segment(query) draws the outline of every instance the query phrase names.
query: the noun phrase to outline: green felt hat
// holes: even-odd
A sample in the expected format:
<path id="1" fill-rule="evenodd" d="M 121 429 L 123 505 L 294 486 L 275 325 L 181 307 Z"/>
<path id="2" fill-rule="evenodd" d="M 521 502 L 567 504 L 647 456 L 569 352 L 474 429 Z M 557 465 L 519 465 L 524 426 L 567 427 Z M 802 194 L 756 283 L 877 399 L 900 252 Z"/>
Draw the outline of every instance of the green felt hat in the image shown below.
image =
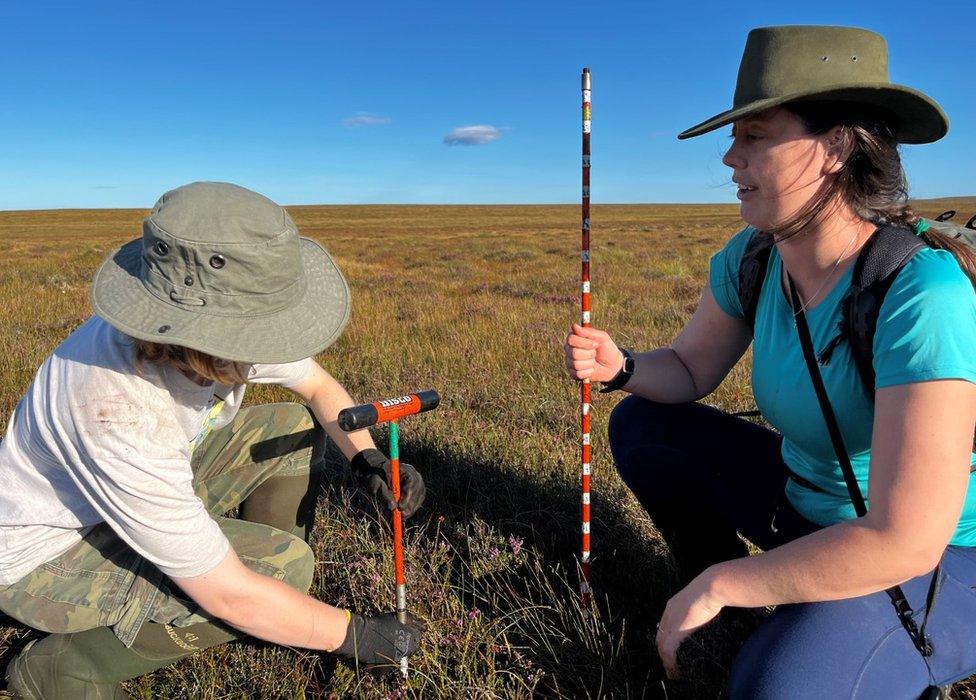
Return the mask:
<path id="1" fill-rule="evenodd" d="M 883 37 L 873 32 L 856 28 L 817 26 L 777 26 L 754 29 L 749 33 L 739 70 L 732 108 L 682 132 L 677 138 L 682 139 L 700 135 L 776 106 L 795 101 L 842 101 L 878 107 L 890 116 L 897 140 L 902 143 L 926 143 L 938 140 L 948 132 L 948 119 L 937 103 L 925 94 L 912 88 L 891 83 L 888 74 L 887 46 Z"/>
<path id="2" fill-rule="evenodd" d="M 267 197 L 228 183 L 196 182 L 163 194 L 143 224 L 143 236 L 114 250 L 97 271 L 91 292 L 94 312 L 126 334 L 144 340 L 192 348 L 223 359 L 251 363 L 281 363 L 304 359 L 324 349 L 338 338 L 350 315 L 350 288 L 328 252 L 316 242 L 301 236 L 287 212 Z"/>

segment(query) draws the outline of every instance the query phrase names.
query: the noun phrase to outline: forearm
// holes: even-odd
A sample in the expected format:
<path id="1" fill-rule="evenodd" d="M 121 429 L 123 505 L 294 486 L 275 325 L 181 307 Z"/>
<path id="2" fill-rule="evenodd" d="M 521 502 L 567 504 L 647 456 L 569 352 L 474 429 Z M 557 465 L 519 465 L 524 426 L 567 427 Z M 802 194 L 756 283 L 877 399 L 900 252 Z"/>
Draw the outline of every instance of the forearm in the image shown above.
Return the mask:
<path id="1" fill-rule="evenodd" d="M 702 574 L 713 593 L 723 606 L 740 607 L 760 607 L 773 605 L 846 599 L 877 592 L 898 584 L 934 568 L 936 561 L 912 548 L 909 537 L 897 537 L 866 525 L 860 520 L 840 523 L 758 555 L 733 560 L 712 566 Z"/>
<path id="2" fill-rule="evenodd" d="M 326 375 L 322 385 L 308 400 L 310 406 L 317 419 L 326 431 L 330 438 L 347 458 L 351 459 L 363 449 L 374 448 L 375 444 L 368 430 L 364 429 L 347 433 L 338 426 L 337 420 L 339 412 L 343 409 L 356 405 L 354 401 L 342 386 L 330 376 Z"/>
<path id="3" fill-rule="evenodd" d="M 625 391 L 659 403 L 683 403 L 697 400 L 702 396 L 691 373 L 675 351 L 669 347 L 663 347 L 647 352 L 635 354 L 635 370 L 634 375 L 623 388 Z"/>
<path id="4" fill-rule="evenodd" d="M 345 637 L 347 626 L 347 615 L 344 611 L 317 600 L 275 579 L 251 572 L 247 583 L 233 600 L 228 610 L 223 613 L 223 620 L 228 624 L 254 637 L 277 644 L 332 652 L 341 645 Z"/>
<path id="5" fill-rule="evenodd" d="M 342 645 L 348 624 L 345 611 L 323 603 L 281 581 L 248 569 L 232 549 L 214 569 L 197 577 L 172 579 L 177 585 L 209 614 L 250 635 L 273 643 L 319 650 L 331 651 Z"/>

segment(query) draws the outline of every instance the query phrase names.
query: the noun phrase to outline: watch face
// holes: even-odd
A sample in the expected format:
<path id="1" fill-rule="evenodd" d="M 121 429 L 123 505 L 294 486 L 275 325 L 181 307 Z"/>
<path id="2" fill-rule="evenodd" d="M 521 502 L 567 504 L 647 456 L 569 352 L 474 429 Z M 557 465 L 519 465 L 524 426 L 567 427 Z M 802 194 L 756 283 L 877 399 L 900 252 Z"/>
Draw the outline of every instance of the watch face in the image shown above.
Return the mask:
<path id="1" fill-rule="evenodd" d="M 633 356 L 629 351 L 624 354 L 623 370 L 625 374 L 633 374 L 635 369 L 635 360 Z"/>

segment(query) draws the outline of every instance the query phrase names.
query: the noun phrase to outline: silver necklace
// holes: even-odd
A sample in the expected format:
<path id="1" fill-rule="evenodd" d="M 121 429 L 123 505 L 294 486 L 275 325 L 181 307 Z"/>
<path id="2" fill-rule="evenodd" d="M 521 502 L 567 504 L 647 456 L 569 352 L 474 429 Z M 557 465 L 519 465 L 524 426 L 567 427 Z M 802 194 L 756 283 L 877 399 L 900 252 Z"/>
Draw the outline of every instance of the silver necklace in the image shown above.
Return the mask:
<path id="1" fill-rule="evenodd" d="M 813 301 L 817 298 L 833 275 L 843 259 L 853 247 L 858 237 L 858 230 L 857 230 L 849 243 L 841 253 L 823 280 L 818 288 L 805 302 L 801 300 L 799 309 L 793 311 L 794 318 L 806 310 Z M 797 295 L 799 298 L 799 291 Z"/>

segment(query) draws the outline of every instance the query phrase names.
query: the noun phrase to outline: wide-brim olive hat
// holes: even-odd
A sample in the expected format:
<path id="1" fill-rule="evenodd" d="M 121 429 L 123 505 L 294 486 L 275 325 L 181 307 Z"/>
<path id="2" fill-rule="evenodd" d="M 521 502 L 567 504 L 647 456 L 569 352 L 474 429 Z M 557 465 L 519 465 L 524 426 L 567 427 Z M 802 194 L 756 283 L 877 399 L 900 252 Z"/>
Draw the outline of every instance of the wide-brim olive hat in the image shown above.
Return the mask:
<path id="1" fill-rule="evenodd" d="M 777 26 L 754 29 L 749 33 L 739 69 L 732 108 L 682 132 L 677 138 L 682 139 L 700 135 L 776 106 L 795 101 L 841 101 L 873 106 L 888 116 L 898 142 L 914 144 L 934 142 L 948 132 L 948 119 L 938 104 L 919 90 L 889 82 L 887 46 L 883 37 L 873 32 L 856 28 L 817 26 Z"/>
<path id="2" fill-rule="evenodd" d="M 349 317 L 351 306 L 349 287 L 329 253 L 315 241 L 298 236 L 298 230 L 287 212 L 267 197 L 228 183 L 196 182 L 163 194 L 143 223 L 143 236 L 114 250 L 97 271 L 91 292 L 94 312 L 125 334 L 139 339 L 191 348 L 224 359 L 249 363 L 282 363 L 304 359 L 326 348 L 338 338 Z"/>

